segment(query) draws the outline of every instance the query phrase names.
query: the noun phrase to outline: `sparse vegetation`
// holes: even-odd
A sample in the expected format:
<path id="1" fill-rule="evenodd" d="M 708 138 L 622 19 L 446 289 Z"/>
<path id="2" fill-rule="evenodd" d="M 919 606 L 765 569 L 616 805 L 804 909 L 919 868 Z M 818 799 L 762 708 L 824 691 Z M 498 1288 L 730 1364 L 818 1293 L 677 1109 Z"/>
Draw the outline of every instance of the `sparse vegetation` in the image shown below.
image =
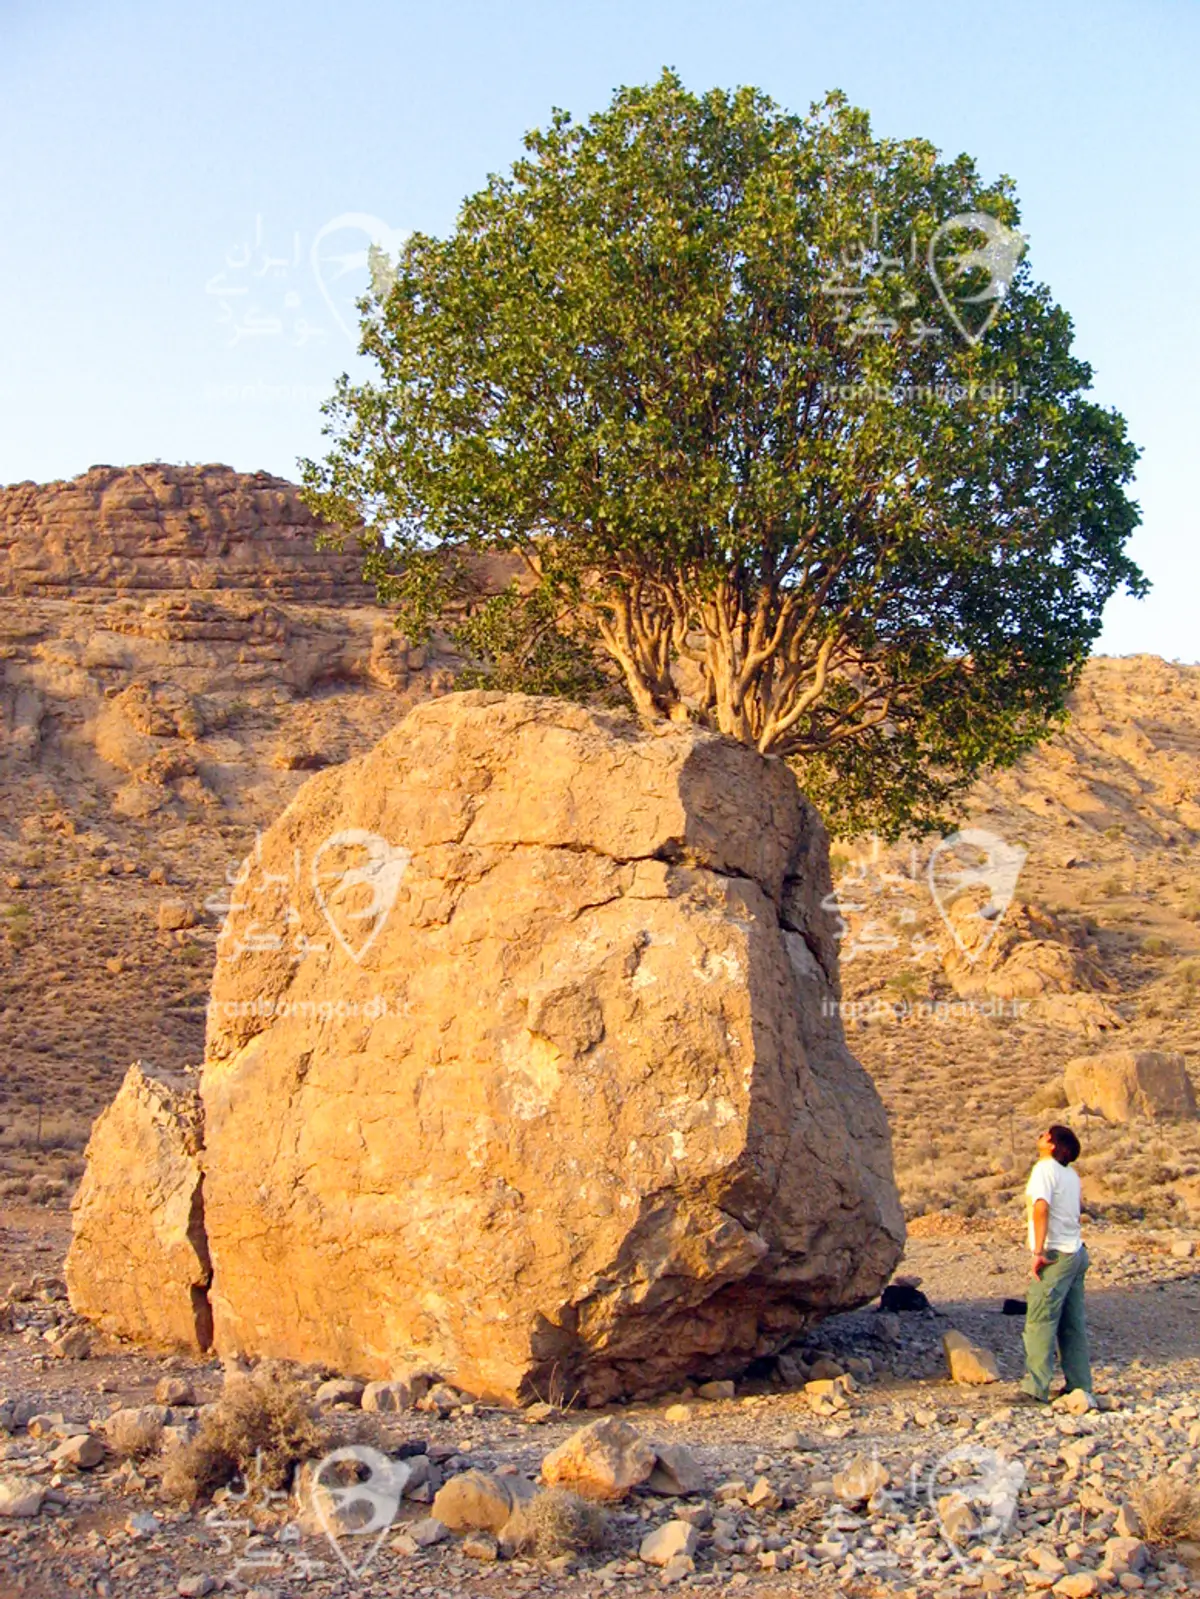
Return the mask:
<path id="1" fill-rule="evenodd" d="M 568 1554 L 581 1553 L 602 1548 L 607 1541 L 609 1528 L 608 1517 L 603 1507 L 565 1489 L 551 1488 L 539 1492 L 517 1510 L 506 1526 L 505 1537 L 518 1553 L 530 1554 L 545 1560 Z"/>
<path id="2" fill-rule="evenodd" d="M 254 1469 L 256 1482 L 269 1489 L 288 1487 L 295 1467 L 302 1461 L 320 1454 L 328 1439 L 309 1413 L 306 1390 L 291 1378 L 272 1371 L 230 1378 L 220 1399 L 203 1410 L 197 1437 L 168 1451 L 163 1462 L 162 1485 L 166 1497 L 189 1504 L 211 1495 L 217 1488 Z"/>
<path id="3" fill-rule="evenodd" d="M 1135 1496 L 1134 1503 L 1143 1525 L 1144 1538 L 1150 1543 L 1168 1547 L 1182 1541 L 1193 1542 L 1200 1541 L 1200 1490 L 1189 1481 L 1161 1475 L 1148 1484 Z"/>

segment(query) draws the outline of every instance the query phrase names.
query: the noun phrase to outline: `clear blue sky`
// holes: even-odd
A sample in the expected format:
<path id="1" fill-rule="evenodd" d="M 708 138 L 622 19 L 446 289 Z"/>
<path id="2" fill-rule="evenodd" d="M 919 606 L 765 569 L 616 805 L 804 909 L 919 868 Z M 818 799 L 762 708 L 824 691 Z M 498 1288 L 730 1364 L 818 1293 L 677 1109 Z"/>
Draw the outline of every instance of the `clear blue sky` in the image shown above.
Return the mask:
<path id="1" fill-rule="evenodd" d="M 1200 659 L 1195 613 L 1200 565 L 1193 484 L 1200 461 L 1200 181 L 1200 7 L 1188 0 L 1018 0 L 1005 6 L 921 3 L 626 0 L 598 5 L 507 0 L 492 4 L 288 0 L 0 1 L 0 482 L 70 476 L 96 462 L 218 461 L 295 476 L 297 457 L 320 450 L 318 403 L 356 358 L 345 330 L 369 230 L 448 230 L 461 198 L 519 155 L 521 135 L 560 104 L 580 116 L 603 106 L 617 84 L 651 80 L 670 63 L 693 89 L 752 82 L 794 111 L 839 86 L 889 135 L 921 135 L 1016 179 L 1034 269 L 1076 319 L 1078 349 L 1095 367 L 1097 396 L 1123 410 L 1144 453 L 1136 488 L 1145 518 L 1134 552 L 1156 585 L 1148 601 L 1112 603 L 1102 649 Z"/>

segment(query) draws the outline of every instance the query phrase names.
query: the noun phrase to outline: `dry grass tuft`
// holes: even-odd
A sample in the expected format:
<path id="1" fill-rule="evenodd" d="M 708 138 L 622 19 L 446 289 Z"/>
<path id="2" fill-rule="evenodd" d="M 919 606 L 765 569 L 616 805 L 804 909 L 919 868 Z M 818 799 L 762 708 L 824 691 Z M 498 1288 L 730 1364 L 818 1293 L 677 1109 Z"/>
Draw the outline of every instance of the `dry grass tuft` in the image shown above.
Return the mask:
<path id="1" fill-rule="evenodd" d="M 296 1464 L 323 1451 L 327 1439 L 308 1411 L 306 1391 L 293 1380 L 270 1372 L 232 1378 L 218 1401 L 204 1409 L 197 1437 L 168 1451 L 163 1464 L 162 1489 L 169 1498 L 192 1504 L 240 1475 L 265 1488 L 286 1488 Z"/>
<path id="2" fill-rule="evenodd" d="M 564 1489 L 552 1488 L 539 1492 L 516 1510 L 504 1529 L 505 1542 L 511 1544 L 515 1552 L 533 1555 L 542 1559 L 600 1549 L 608 1539 L 608 1517 L 603 1507 Z"/>
<path id="3" fill-rule="evenodd" d="M 1200 1542 L 1200 1490 L 1184 1481 L 1160 1475 L 1134 1496 L 1134 1505 L 1142 1522 L 1144 1539 L 1151 1544 L 1172 1545 L 1181 1541 Z"/>
<path id="4" fill-rule="evenodd" d="M 154 1407 L 144 1406 L 115 1411 L 105 1422 L 102 1429 L 109 1448 L 118 1457 L 124 1459 L 141 1459 L 156 1452 L 161 1444 L 163 1427 L 158 1415 L 154 1415 Z"/>

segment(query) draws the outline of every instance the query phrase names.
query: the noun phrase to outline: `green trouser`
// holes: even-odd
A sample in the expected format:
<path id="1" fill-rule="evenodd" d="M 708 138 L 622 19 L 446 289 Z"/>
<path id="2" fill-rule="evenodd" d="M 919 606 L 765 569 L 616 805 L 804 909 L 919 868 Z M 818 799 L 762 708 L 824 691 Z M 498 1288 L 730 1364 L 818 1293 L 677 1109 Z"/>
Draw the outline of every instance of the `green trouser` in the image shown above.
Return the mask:
<path id="1" fill-rule="evenodd" d="M 1038 1277 L 1030 1281 L 1024 1332 L 1026 1374 L 1020 1387 L 1042 1401 L 1048 1400 L 1054 1368 L 1056 1341 L 1067 1391 L 1081 1389 L 1091 1392 L 1091 1376 L 1084 1306 L 1084 1279 L 1090 1260 L 1084 1246 L 1074 1253 L 1047 1252 L 1048 1261 Z"/>

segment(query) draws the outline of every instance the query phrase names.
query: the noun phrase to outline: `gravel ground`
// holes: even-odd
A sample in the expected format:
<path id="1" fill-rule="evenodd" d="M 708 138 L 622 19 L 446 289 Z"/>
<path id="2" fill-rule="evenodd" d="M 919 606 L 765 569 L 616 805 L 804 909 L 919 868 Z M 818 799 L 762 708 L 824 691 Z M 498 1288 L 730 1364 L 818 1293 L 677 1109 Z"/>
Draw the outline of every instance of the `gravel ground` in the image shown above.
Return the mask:
<path id="1" fill-rule="evenodd" d="M 536 1477 L 544 1455 L 598 1413 L 560 1415 L 534 1426 L 520 1413 L 481 1408 L 372 1417 L 354 1407 L 329 1416 L 339 1438 L 430 1461 L 430 1485 L 400 1504 L 363 1577 L 352 1573 L 370 1553 L 370 1539 L 343 1537 L 339 1545 L 298 1523 L 296 1503 L 243 1484 L 245 1494 L 184 1513 L 159 1496 L 156 1459 L 137 1464 L 108 1455 L 90 1471 L 59 1465 L 50 1456 L 69 1437 L 91 1431 L 116 1407 L 150 1404 L 164 1375 L 190 1382 L 197 1405 L 218 1398 L 224 1377 L 219 1364 L 148 1357 L 96 1339 L 86 1359 L 55 1358 L 43 1334 L 73 1323 L 59 1284 L 68 1220 L 63 1211 L 8 1211 L 0 1228 L 0 1283 L 14 1286 L 0 1339 L 0 1402 L 16 1402 L 0 1435 L 0 1484 L 43 1490 L 37 1515 L 0 1518 L 0 1599 L 78 1594 L 154 1599 L 182 1593 L 251 1592 L 258 1599 L 459 1595 L 659 1593 L 665 1584 L 720 1593 L 922 1595 L 1192 1591 L 1188 1563 L 1200 1549 L 1110 1541 L 1126 1529 L 1126 1502 L 1155 1478 L 1194 1484 L 1200 1474 L 1200 1260 L 1171 1253 L 1172 1238 L 1093 1228 L 1089 1302 L 1099 1408 L 1082 1415 L 1014 1404 L 1022 1319 L 1000 1314 L 1002 1298 L 1023 1295 L 1026 1256 L 1009 1228 L 974 1218 L 911 1239 L 902 1270 L 920 1278 L 933 1310 L 890 1317 L 866 1310 L 827 1321 L 808 1339 L 807 1357 L 823 1356 L 854 1376 L 844 1409 L 822 1416 L 803 1388 L 785 1388 L 776 1374 L 740 1383 L 732 1400 L 669 1395 L 656 1404 L 610 1408 L 652 1442 L 685 1444 L 706 1472 L 706 1491 L 675 1499 L 637 1489 L 611 1511 L 608 1548 L 549 1566 L 531 1560 L 474 1558 L 454 1535 L 413 1554 L 404 1530 L 428 1517 L 435 1484 L 470 1466 Z M 987 1387 L 956 1386 L 947 1380 L 940 1337 L 952 1325 L 995 1353 L 1002 1380 Z M 691 1561 L 661 1571 L 638 1558 L 644 1535 L 671 1520 L 691 1522 L 699 1536 Z M 982 1517 L 997 1484 L 1012 1486 L 1016 1514 L 992 1531 L 954 1524 L 953 1489 Z M 858 1463 L 872 1497 L 865 1501 L 840 1474 Z M 185 1425 L 195 1408 L 182 1405 L 168 1419 Z M 682 1399 L 687 1419 L 666 1418 Z"/>

